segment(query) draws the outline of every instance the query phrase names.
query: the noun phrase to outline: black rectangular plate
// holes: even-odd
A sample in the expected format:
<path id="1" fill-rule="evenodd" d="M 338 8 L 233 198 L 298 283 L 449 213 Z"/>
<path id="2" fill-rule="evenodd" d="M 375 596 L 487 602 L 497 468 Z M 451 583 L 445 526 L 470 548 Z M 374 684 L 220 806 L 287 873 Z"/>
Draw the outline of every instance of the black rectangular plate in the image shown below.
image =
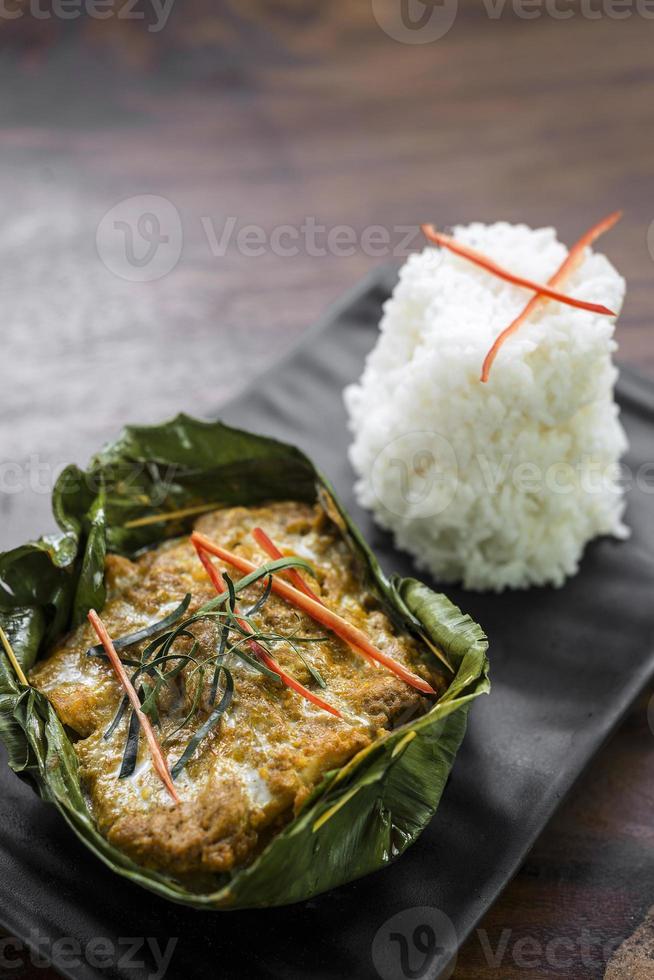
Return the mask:
<path id="1" fill-rule="evenodd" d="M 428 906 L 442 910 L 451 920 L 461 943 L 513 874 L 573 782 L 654 673 L 654 493 L 654 474 L 640 468 L 649 462 L 654 433 L 654 386 L 623 370 L 617 392 L 631 445 L 626 463 L 642 485 L 629 493 L 628 521 L 634 533 L 626 543 L 600 539 L 588 548 L 580 573 L 561 589 L 537 589 L 498 596 L 446 589 L 456 602 L 483 624 L 491 640 L 492 695 L 473 704 L 469 729 L 438 813 L 425 833 L 397 864 L 369 877 L 295 907 L 251 912 L 203 913 L 168 903 L 115 876 L 79 844 L 54 809 L 41 802 L 5 765 L 0 768 L 0 919 L 8 931 L 32 943 L 67 936 L 86 946 L 92 937 L 107 937 L 116 951 L 112 965 L 101 968 L 71 954 L 53 957 L 61 973 L 73 978 L 145 977 L 156 969 L 146 948 L 127 957 L 127 937 L 156 937 L 164 948 L 169 937 L 178 938 L 168 976 L 194 980 L 244 978 L 364 978 L 378 976 L 372 958 L 373 937 L 396 912 Z M 365 357 L 375 342 L 382 307 L 395 275 L 382 270 L 357 288 L 317 326 L 307 332 L 294 352 L 220 413 L 225 421 L 299 444 L 330 477 L 387 571 L 415 575 L 409 558 L 395 550 L 391 542 L 354 503 L 342 387 L 360 375 Z M 402 967 L 387 960 L 381 973 L 402 980 Z M 430 962 L 421 976 L 435 977 L 438 963 Z"/>

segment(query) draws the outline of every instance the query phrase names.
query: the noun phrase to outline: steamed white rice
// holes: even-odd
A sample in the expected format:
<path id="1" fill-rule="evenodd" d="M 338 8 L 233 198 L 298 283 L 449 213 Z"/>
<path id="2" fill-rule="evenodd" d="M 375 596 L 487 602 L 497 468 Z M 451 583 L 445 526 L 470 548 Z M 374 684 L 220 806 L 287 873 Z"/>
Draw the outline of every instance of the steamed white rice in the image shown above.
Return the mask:
<path id="1" fill-rule="evenodd" d="M 392 297 L 385 306 L 379 342 L 369 356 L 360 381 L 344 393 L 354 439 L 349 454 L 357 475 L 356 495 L 381 526 L 392 531 L 398 546 L 414 554 L 417 564 L 443 582 L 462 582 L 467 588 L 499 590 L 551 583 L 558 586 L 576 572 L 586 543 L 598 535 L 626 536 L 619 461 L 627 445 L 614 400 L 614 319 L 553 302 L 544 303 L 502 348 L 485 385 L 479 381 L 484 357 L 496 337 L 520 312 L 533 294 L 509 284 L 445 250 L 429 248 L 408 258 Z M 522 276 L 545 283 L 568 254 L 552 228 L 537 229 L 500 223 L 488 226 L 477 223 L 454 229 L 454 236 Z M 604 255 L 588 251 L 585 261 L 562 287 L 566 293 L 620 311 L 626 283 Z"/>

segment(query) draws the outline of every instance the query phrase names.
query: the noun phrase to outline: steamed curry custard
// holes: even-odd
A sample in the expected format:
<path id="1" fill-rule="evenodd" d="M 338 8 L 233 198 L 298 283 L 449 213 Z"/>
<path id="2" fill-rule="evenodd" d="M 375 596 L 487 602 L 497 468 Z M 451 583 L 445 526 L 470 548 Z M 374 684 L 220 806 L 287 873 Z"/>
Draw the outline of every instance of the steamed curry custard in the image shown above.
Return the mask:
<path id="1" fill-rule="evenodd" d="M 247 865 L 299 811 L 325 773 L 341 767 L 386 731 L 430 709 L 434 701 L 390 670 L 371 661 L 324 626 L 272 591 L 270 577 L 260 579 L 233 595 L 231 582 L 241 574 L 221 562 L 231 594 L 218 615 L 197 615 L 216 598 L 216 590 L 188 536 L 163 543 L 131 560 L 111 554 L 106 559 L 107 600 L 101 614 L 110 636 L 116 641 L 165 621 L 142 640 L 120 647 L 120 656 L 133 678 L 138 676 L 139 696 L 173 772 L 179 802 L 174 804 L 153 767 L 148 748 L 111 665 L 96 646 L 97 638 L 86 623 L 67 636 L 30 672 L 29 681 L 47 696 L 74 741 L 84 790 L 101 834 L 142 866 L 162 871 L 199 888 L 213 875 Z M 369 585 L 365 571 L 321 505 L 279 501 L 268 506 L 226 508 L 203 515 L 196 522 L 196 530 L 259 566 L 271 560 L 251 535 L 256 526 L 264 529 L 282 553 L 309 562 L 316 577 L 302 573 L 322 603 L 365 633 L 375 646 L 440 692 L 446 687 L 432 651 L 391 622 Z M 334 707 L 335 715 L 285 685 L 252 653 L 233 614 L 242 609 L 251 630 L 282 670 Z M 174 643 L 166 645 L 166 624 L 176 617 Z"/>

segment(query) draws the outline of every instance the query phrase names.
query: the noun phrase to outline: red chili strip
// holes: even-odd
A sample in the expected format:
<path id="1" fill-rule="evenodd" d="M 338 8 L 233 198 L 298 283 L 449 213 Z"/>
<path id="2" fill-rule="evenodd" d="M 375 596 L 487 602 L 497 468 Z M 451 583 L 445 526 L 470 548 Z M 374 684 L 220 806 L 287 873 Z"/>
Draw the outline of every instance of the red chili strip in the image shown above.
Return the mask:
<path id="1" fill-rule="evenodd" d="M 283 554 L 266 533 L 260 527 L 256 527 L 252 532 L 253 538 L 270 558 L 275 559 L 284 558 Z M 317 602 L 324 606 L 325 604 L 319 596 L 311 589 L 302 576 L 296 569 L 288 568 L 281 574 L 286 574 L 295 587 Z M 380 664 L 365 652 L 350 644 L 348 644 L 358 655 L 362 655 L 367 661 L 377 669 L 379 669 Z"/>
<path id="2" fill-rule="evenodd" d="M 255 527 L 252 532 L 252 536 L 257 543 L 271 559 L 280 559 L 284 557 L 282 553 L 265 532 L 259 527 Z M 309 586 L 305 581 L 300 573 L 294 568 L 284 569 L 284 573 L 296 588 L 303 592 L 318 603 L 325 605 L 320 598 Z"/>
<path id="3" fill-rule="evenodd" d="M 515 285 L 532 290 L 536 293 L 565 304 L 602 315 L 615 316 L 613 312 L 605 306 L 573 298 L 557 291 L 549 285 L 541 284 L 515 274 L 505 269 L 483 254 L 457 241 L 450 236 L 437 231 L 432 225 L 424 224 L 420 226 L 428 240 L 443 247 L 483 268 L 487 271 Z"/>
<path id="4" fill-rule="evenodd" d="M 99 639 L 116 674 L 127 695 L 138 718 L 146 737 L 155 770 L 175 803 L 179 803 L 179 797 L 173 783 L 169 769 L 161 748 L 157 740 L 149 720 L 142 710 L 140 701 L 137 693 L 131 682 L 115 649 L 111 638 L 103 622 L 92 608 L 88 613 L 88 618 Z"/>
<path id="5" fill-rule="evenodd" d="M 318 707 L 342 719 L 343 715 L 340 711 L 306 688 L 302 684 L 281 668 L 264 647 L 254 639 L 249 639 L 248 644 L 252 651 L 262 662 L 267 668 L 277 674 L 285 685 Z M 226 592 L 226 584 L 221 572 L 215 567 L 209 558 L 206 549 L 195 539 L 195 534 L 192 539 L 200 560 L 219 594 Z M 239 624 L 247 633 L 253 633 L 252 627 L 246 620 L 239 617 L 240 610 L 237 605 L 235 612 Z"/>
<path id="6" fill-rule="evenodd" d="M 612 228 L 622 216 L 622 211 L 615 211 L 592 227 L 573 245 L 564 261 L 548 282 L 553 287 L 562 284 L 583 261 L 585 249 L 590 246 L 603 234 Z M 496 339 L 486 357 L 482 368 L 481 381 L 487 383 L 492 365 L 499 351 L 507 339 L 515 333 L 541 303 L 547 302 L 548 296 L 538 295 L 533 297 L 523 310 Z"/>
<path id="7" fill-rule="evenodd" d="M 274 574 L 272 580 L 272 590 L 279 595 L 305 612 L 347 642 L 376 660 L 411 686 L 425 694 L 436 695 L 435 691 L 427 682 L 375 647 L 364 633 L 328 608 L 298 590 Z M 200 547 L 243 572 L 249 573 L 259 570 L 254 563 L 219 546 L 198 532 L 193 532 L 191 539 L 196 547 Z"/>

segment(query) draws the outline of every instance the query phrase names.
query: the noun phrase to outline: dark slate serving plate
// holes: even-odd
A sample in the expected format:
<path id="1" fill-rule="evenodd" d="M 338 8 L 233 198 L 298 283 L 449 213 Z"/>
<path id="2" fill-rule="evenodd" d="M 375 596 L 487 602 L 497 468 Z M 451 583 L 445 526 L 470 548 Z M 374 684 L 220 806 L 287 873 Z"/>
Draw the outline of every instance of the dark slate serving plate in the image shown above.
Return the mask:
<path id="1" fill-rule="evenodd" d="M 630 491 L 628 521 L 634 533 L 628 542 L 596 541 L 588 550 L 581 572 L 561 590 L 541 589 L 495 596 L 448 590 L 452 597 L 485 626 L 491 641 L 492 695 L 473 704 L 468 732 L 437 815 L 416 845 L 394 866 L 300 906 L 254 912 L 202 913 L 167 903 L 113 875 L 79 844 L 57 813 L 41 801 L 4 766 L 0 770 L 0 919 L 6 930 L 50 956 L 61 973 L 74 978 L 138 978 L 161 974 L 152 951 L 177 940 L 166 976 L 188 980 L 258 978 L 381 978 L 437 977 L 456 940 L 462 942 L 517 869 L 562 798 L 654 672 L 654 470 L 640 469 L 649 462 L 654 432 L 654 385 L 623 371 L 618 392 L 631 446 L 626 462 L 641 484 Z M 226 421 L 285 439 L 302 446 L 331 478 L 387 570 L 412 575 L 412 565 L 354 504 L 342 388 L 360 374 L 365 356 L 374 343 L 381 308 L 393 279 L 382 271 L 366 281 L 304 337 L 293 353 L 220 413 Z M 52 944 L 65 936 L 69 944 Z"/>

